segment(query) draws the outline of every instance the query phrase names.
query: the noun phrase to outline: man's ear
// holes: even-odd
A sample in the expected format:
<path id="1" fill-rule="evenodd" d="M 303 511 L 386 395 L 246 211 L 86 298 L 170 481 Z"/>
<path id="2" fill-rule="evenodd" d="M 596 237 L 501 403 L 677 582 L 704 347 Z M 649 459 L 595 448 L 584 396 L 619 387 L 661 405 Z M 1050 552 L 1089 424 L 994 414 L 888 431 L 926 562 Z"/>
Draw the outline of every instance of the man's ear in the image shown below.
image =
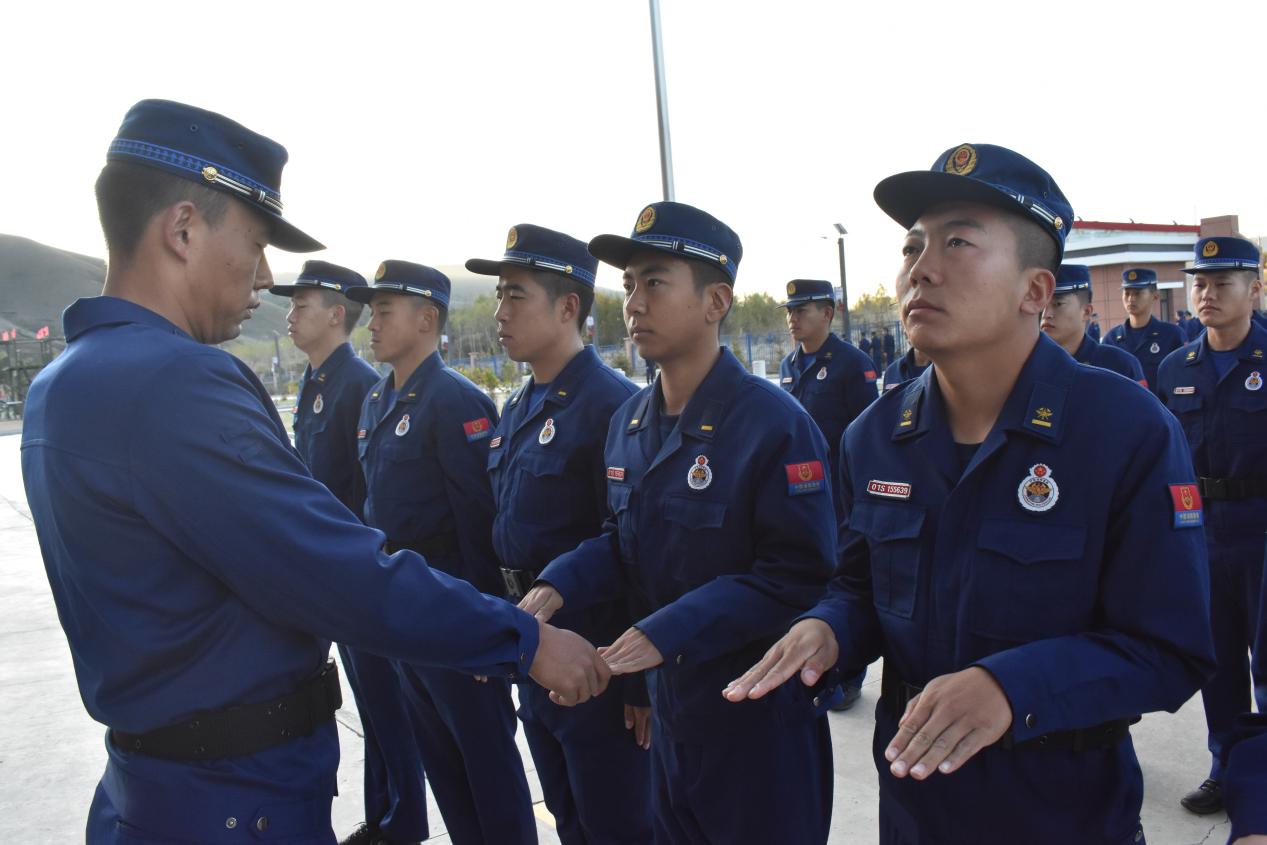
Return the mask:
<path id="1" fill-rule="evenodd" d="M 709 323 L 720 323 L 732 307 L 734 294 L 732 285 L 722 282 L 710 284 L 706 290 L 706 318 Z"/>
<path id="2" fill-rule="evenodd" d="M 557 302 L 561 303 L 561 309 L 559 313 L 560 322 L 566 324 L 575 323 L 578 314 L 580 309 L 580 296 L 573 291 L 564 296 Z"/>
<path id="3" fill-rule="evenodd" d="M 1026 315 L 1035 317 L 1040 316 L 1053 297 L 1055 282 L 1054 274 L 1049 270 L 1038 268 L 1031 268 L 1026 271 L 1025 280 L 1025 291 L 1020 306 L 1021 312 Z"/>
<path id="4" fill-rule="evenodd" d="M 195 236 L 200 225 L 206 224 L 193 201 L 185 200 L 172 205 L 157 215 L 151 225 L 158 226 L 160 242 L 165 250 L 183 262 L 188 260 L 191 246 L 191 237 Z"/>

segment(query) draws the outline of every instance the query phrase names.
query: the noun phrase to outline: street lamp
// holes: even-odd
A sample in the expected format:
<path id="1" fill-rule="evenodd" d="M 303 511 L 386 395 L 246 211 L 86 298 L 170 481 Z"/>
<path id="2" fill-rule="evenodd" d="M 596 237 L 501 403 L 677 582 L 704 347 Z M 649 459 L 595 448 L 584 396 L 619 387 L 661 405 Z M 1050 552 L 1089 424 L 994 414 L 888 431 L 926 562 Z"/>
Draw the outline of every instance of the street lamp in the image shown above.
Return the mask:
<path id="1" fill-rule="evenodd" d="M 844 236 L 848 233 L 842 223 L 834 223 L 833 225 L 837 232 L 841 289 L 841 306 L 843 337 L 847 342 L 851 342 L 850 327 L 850 318 L 848 302 L 846 275 L 846 268 Z"/>

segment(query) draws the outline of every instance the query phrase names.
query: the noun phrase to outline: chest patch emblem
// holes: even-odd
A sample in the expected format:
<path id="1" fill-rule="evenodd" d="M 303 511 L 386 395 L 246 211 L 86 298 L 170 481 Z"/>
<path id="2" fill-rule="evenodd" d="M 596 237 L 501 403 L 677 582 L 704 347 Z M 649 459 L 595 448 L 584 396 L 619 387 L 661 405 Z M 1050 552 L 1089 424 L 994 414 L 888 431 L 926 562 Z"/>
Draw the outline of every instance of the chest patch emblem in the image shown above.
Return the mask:
<path id="1" fill-rule="evenodd" d="M 1157 342 L 1153 342 L 1149 348 L 1150 353 L 1155 354 L 1160 353 L 1160 347 Z"/>
<path id="2" fill-rule="evenodd" d="M 708 458 L 704 455 L 698 455 L 688 472 L 687 479 L 688 486 L 693 490 L 701 491 L 709 487 L 713 479 L 713 472 L 708 463 Z"/>
<path id="3" fill-rule="evenodd" d="M 489 448 L 494 449 L 498 448 L 502 442 L 502 436 L 498 435 L 500 436 L 495 437 L 490 441 Z"/>
<path id="4" fill-rule="evenodd" d="M 314 400 L 312 408 L 314 414 L 321 414 L 324 408 L 324 404 L 323 395 L 319 393 Z"/>
<path id="5" fill-rule="evenodd" d="M 1173 390 L 1173 395 L 1191 395 L 1195 394 L 1195 386 L 1176 386 Z"/>
<path id="6" fill-rule="evenodd" d="M 1044 512 L 1050 510 L 1057 502 L 1059 495 L 1059 490 L 1048 466 L 1040 463 L 1030 468 L 1030 474 L 1022 480 L 1017 490 L 1018 500 L 1023 508 L 1032 512 Z"/>
<path id="7" fill-rule="evenodd" d="M 411 427 L 409 414 L 404 414 L 399 421 L 395 429 L 395 436 L 402 437 L 407 434 Z"/>
<path id="8" fill-rule="evenodd" d="M 608 467 L 606 471 L 606 476 L 609 480 L 624 481 L 626 474 L 625 468 L 621 467 Z"/>
<path id="9" fill-rule="evenodd" d="M 911 484 L 907 483 L 876 480 L 870 480 L 867 486 L 868 494 L 884 498 L 907 500 L 911 497 Z"/>
<path id="10" fill-rule="evenodd" d="M 1250 391 L 1257 391 L 1261 389 L 1263 385 L 1263 380 L 1260 371 L 1253 371 L 1247 378 L 1244 384 L 1246 389 Z"/>
<path id="11" fill-rule="evenodd" d="M 818 372 L 816 376 L 817 380 L 821 381 L 826 379 L 827 375 L 827 367 L 823 366 Z"/>
<path id="12" fill-rule="evenodd" d="M 556 430 L 553 418 L 548 418 L 545 422 L 539 434 L 538 439 L 539 444 L 544 446 L 552 442 L 556 434 Z"/>
<path id="13" fill-rule="evenodd" d="M 781 384 L 789 384 L 793 382 L 793 377 L 789 376 L 781 378 Z"/>

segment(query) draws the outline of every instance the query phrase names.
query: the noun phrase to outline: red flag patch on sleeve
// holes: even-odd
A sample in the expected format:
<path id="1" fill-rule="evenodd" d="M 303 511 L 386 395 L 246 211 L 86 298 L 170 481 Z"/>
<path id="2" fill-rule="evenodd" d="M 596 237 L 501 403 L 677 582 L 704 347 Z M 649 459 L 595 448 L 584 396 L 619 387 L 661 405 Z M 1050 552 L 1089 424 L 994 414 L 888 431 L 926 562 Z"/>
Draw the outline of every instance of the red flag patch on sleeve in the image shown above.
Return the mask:
<path id="1" fill-rule="evenodd" d="M 491 425 L 489 419 L 485 417 L 463 423 L 463 428 L 468 442 L 473 442 L 490 436 L 491 432 Z"/>
<path id="2" fill-rule="evenodd" d="M 866 381 L 871 382 L 875 381 L 877 378 L 877 374 L 875 370 L 865 370 L 864 373 L 864 377 Z"/>
<path id="3" fill-rule="evenodd" d="M 789 495 L 802 495 L 817 492 L 825 489 L 826 481 L 823 466 L 819 460 L 785 465 Z"/>
<path id="4" fill-rule="evenodd" d="M 1169 486 L 1174 510 L 1174 528 L 1199 527 L 1203 525 L 1203 509 L 1198 487 L 1194 484 L 1173 484 Z"/>

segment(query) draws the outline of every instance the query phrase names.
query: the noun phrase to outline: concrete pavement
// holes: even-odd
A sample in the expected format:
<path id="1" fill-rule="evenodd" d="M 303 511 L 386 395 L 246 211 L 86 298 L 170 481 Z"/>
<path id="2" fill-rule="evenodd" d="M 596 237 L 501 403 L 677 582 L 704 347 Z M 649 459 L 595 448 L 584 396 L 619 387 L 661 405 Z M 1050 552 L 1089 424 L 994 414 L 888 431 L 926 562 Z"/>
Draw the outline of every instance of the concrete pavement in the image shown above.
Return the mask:
<path id="1" fill-rule="evenodd" d="M 0 842 L 81 842 L 86 812 L 105 760 L 103 728 L 88 718 L 78 696 L 69 651 L 53 604 L 20 478 L 19 436 L 0 434 Z M 1176 714 L 1149 715 L 1132 730 L 1146 781 L 1144 824 L 1150 845 L 1190 845 L 1224 843 L 1228 830 L 1225 815 L 1197 818 L 1179 808 L 1177 798 L 1200 782 L 1208 766 L 1200 701 L 1195 697 Z M 835 760 L 835 804 L 830 842 L 836 845 L 862 845 L 876 841 L 876 773 L 869 757 L 874 707 L 879 690 L 879 667 L 873 667 L 861 701 L 850 713 L 830 714 Z M 337 714 L 343 754 L 333 814 L 336 833 L 343 836 L 362 820 L 360 725 L 350 693 L 345 692 L 346 707 Z M 538 802 L 538 828 L 542 843 L 557 843 L 548 814 Z M 431 801 L 432 842 L 447 842 L 442 818 Z M 534 796 L 539 802 L 540 790 L 520 733 L 520 743 Z"/>

